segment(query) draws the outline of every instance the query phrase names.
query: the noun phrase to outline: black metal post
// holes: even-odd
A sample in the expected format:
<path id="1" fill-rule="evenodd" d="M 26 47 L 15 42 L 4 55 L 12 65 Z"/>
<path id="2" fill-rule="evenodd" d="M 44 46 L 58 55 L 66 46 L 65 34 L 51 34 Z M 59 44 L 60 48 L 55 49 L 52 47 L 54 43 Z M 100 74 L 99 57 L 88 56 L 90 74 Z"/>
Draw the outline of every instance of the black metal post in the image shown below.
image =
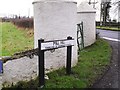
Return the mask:
<path id="1" fill-rule="evenodd" d="M 71 73 L 71 63 L 72 51 L 72 46 L 67 46 L 67 57 L 66 68 L 66 72 L 69 76 Z M 73 38 L 71 37 L 67 37 L 68 40 L 71 40 Z"/>
<path id="2" fill-rule="evenodd" d="M 39 87 L 42 88 L 45 86 L 45 80 L 44 76 L 45 76 L 44 63 L 44 50 L 41 50 L 41 43 L 44 42 L 44 39 L 40 39 L 39 41 L 38 39 L 38 58 L 39 72 Z"/>

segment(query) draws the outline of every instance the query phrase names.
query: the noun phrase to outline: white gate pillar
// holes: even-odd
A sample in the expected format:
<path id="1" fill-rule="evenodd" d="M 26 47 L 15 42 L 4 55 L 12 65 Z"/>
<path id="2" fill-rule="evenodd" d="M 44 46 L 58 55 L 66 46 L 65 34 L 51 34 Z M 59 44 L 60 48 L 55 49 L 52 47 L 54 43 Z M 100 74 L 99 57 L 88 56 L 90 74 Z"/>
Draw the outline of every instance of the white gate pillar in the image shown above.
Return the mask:
<path id="1" fill-rule="evenodd" d="M 77 9 L 77 23 L 80 23 L 82 20 L 83 24 L 83 29 L 84 39 L 84 43 L 85 47 L 90 45 L 94 43 L 96 40 L 96 23 L 95 22 L 96 12 L 93 8 L 92 6 L 91 6 L 87 3 L 84 2 L 80 4 Z"/>
<path id="2" fill-rule="evenodd" d="M 77 30 L 76 26 L 77 16 L 77 3 L 73 0 L 36 0 L 33 2 L 34 10 L 34 48 L 37 48 L 38 46 L 38 39 L 42 38 L 46 41 L 47 40 L 65 39 L 69 36 L 73 37 L 75 40 L 73 49 L 72 54 L 72 65 L 75 65 L 77 62 Z M 62 48 L 55 51 L 54 53 L 48 52 L 45 53 L 45 64 L 46 68 L 53 69 L 59 68 L 65 66 L 66 56 L 66 49 Z"/>

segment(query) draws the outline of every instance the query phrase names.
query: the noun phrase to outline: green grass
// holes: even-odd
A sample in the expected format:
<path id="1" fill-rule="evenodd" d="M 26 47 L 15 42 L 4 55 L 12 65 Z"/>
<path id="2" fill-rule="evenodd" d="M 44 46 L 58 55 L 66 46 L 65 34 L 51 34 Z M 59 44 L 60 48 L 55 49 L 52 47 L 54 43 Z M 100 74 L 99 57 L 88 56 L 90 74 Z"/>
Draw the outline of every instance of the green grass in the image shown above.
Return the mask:
<path id="1" fill-rule="evenodd" d="M 117 28 L 113 27 L 108 27 L 100 26 L 95 27 L 98 29 L 108 30 L 119 31 L 120 31 L 120 28 L 116 27 Z"/>
<path id="2" fill-rule="evenodd" d="M 1 25 L 2 29 L 0 29 L 0 32 L 2 32 L 2 56 L 10 56 L 17 52 L 18 52 L 26 50 L 33 48 L 33 43 L 34 39 L 33 41 L 33 36 L 31 36 L 29 32 L 31 31 L 27 30 L 26 30 L 18 28 L 11 23 L 2 23 Z"/>
<path id="3" fill-rule="evenodd" d="M 90 87 L 90 84 L 91 86 L 100 75 L 101 77 L 101 75 L 105 69 L 110 63 L 111 52 L 111 48 L 107 42 L 103 40 L 99 39 L 96 43 L 91 46 L 84 49 L 85 50 L 80 51 L 80 54 L 78 62 L 76 66 L 72 68 L 72 74 L 70 76 L 66 75 L 65 70 L 65 68 L 60 69 L 49 73 L 47 74 L 49 78 L 49 80 L 46 80 L 46 84 L 45 88 L 86 88 Z M 32 80 L 28 82 L 22 81 L 17 84 L 15 84 L 17 85 L 10 87 L 15 89 L 20 88 L 34 88 L 32 87 L 37 88 L 38 86 L 38 78 L 34 79 L 36 80 Z"/>
<path id="4" fill-rule="evenodd" d="M 2 37 L 1 39 L 2 35 L 2 23 L 0 21 L 0 56 L 2 56 Z"/>

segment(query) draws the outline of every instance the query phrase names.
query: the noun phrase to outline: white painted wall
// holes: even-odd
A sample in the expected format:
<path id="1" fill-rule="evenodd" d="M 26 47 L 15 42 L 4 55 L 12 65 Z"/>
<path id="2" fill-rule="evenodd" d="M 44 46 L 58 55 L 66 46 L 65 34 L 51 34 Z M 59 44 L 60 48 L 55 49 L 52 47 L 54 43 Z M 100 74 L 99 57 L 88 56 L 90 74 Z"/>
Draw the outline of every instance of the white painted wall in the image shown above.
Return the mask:
<path id="1" fill-rule="evenodd" d="M 37 76 L 38 66 L 38 61 L 37 57 L 32 58 L 34 59 L 27 58 L 29 57 L 25 57 L 23 58 L 18 59 L 11 61 L 7 61 L 9 62 L 4 63 L 3 67 L 3 71 L 4 71 L 2 75 L 0 77 L 0 90 L 4 84 L 6 86 L 10 85 L 15 84 L 20 81 L 23 81 L 30 80 L 36 77 Z"/>
<path id="2" fill-rule="evenodd" d="M 13 84 L 15 84 L 20 81 L 28 81 L 37 77 L 38 75 L 38 56 L 33 56 L 35 57 L 31 59 L 27 57 L 22 58 L 13 60 L 14 61 L 9 61 L 5 63 L 4 63 L 3 67 L 4 71 L 3 74 L 0 75 L 0 90 L 2 89 L 3 85 L 8 86 L 9 84 L 9 86 Z M 50 63 L 44 62 L 48 64 L 45 64 L 45 73 L 47 73 L 53 70 L 55 70 L 55 68 L 58 69 L 55 67 L 60 67 L 61 65 L 61 63 L 56 60 L 51 60 L 53 61 L 47 61 Z M 58 54 L 60 53 L 58 52 L 57 52 Z"/>
<path id="3" fill-rule="evenodd" d="M 38 75 L 38 56 L 33 56 L 35 57 L 31 59 L 27 57 L 22 58 L 13 60 L 14 61 L 9 61 L 5 63 L 4 63 L 3 67 L 4 71 L 3 74 L 0 75 L 0 90 L 2 89 L 3 85 L 6 86 L 12 86 L 10 85 L 15 84 L 20 81 L 28 81 L 37 77 Z M 54 59 L 51 61 L 50 60 L 52 59 L 48 59 L 48 60 L 44 62 L 48 64 L 45 64 L 45 73 L 47 73 L 54 70 L 59 68 L 59 67 L 63 66 L 63 65 L 65 62 L 65 60 L 63 61 L 62 62 Z M 60 54 L 60 53 L 61 52 L 57 51 L 55 52 L 58 53 L 58 58 Z M 53 53 L 52 55 L 54 55 Z"/>
<path id="4" fill-rule="evenodd" d="M 85 3 L 82 3 L 78 6 L 77 15 L 78 13 L 77 17 L 78 15 L 77 19 L 78 19 L 77 23 L 81 23 L 79 22 L 83 21 L 83 26 L 84 40 L 85 47 L 90 45 L 94 43 L 96 40 L 96 30 L 95 19 L 95 15 L 96 15 L 95 11 L 89 4 Z"/>
<path id="5" fill-rule="evenodd" d="M 75 1 L 71 0 L 38 0 L 33 3 L 34 7 L 34 40 L 34 47 L 37 48 L 38 46 L 38 39 L 42 38 L 48 41 L 48 40 L 65 39 L 69 36 L 73 37 L 75 40 L 73 49 L 72 54 L 72 66 L 76 64 L 77 62 L 77 30 L 76 26 L 77 16 L 77 3 Z M 48 63 L 51 63 L 51 66 L 49 67 L 59 68 L 65 66 L 66 56 L 66 48 L 56 50 L 54 53 L 51 54 L 51 52 L 45 52 L 45 55 L 46 65 L 48 65 Z M 56 65 L 57 67 L 53 66 Z M 54 61 L 56 62 L 51 62 Z"/>

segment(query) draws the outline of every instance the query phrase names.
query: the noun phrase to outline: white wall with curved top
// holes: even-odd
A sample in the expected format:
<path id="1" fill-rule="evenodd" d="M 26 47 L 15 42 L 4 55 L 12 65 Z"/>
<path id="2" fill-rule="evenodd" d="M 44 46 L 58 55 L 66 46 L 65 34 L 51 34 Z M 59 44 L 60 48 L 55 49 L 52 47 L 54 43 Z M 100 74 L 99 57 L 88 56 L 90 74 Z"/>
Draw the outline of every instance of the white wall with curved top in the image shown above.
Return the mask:
<path id="1" fill-rule="evenodd" d="M 96 13 L 94 9 L 87 3 L 83 2 L 85 3 L 81 3 L 78 7 L 77 12 L 77 23 L 83 22 L 83 29 L 84 39 L 84 43 L 85 47 L 88 46 L 89 46 L 95 42 L 96 40 L 96 28 L 95 17 Z"/>
<path id="2" fill-rule="evenodd" d="M 76 25 L 77 19 L 77 3 L 73 0 L 42 0 L 38 0 L 34 2 L 33 1 L 34 11 L 34 47 L 37 48 L 38 46 L 38 39 L 42 38 L 46 41 L 51 40 L 61 39 L 65 39 L 69 36 L 73 37 L 75 40 L 74 39 L 74 44 L 72 52 L 72 66 L 76 64 L 77 62 L 77 29 Z M 50 64 L 55 68 L 59 68 L 65 66 L 66 62 L 66 57 L 67 51 L 66 53 L 66 48 L 61 48 L 63 49 L 58 49 L 53 53 L 51 55 L 51 52 L 45 52 L 45 56 L 46 64 L 47 65 L 49 64 L 47 63 L 54 62 Z M 57 67 L 54 67 L 55 63 Z"/>

